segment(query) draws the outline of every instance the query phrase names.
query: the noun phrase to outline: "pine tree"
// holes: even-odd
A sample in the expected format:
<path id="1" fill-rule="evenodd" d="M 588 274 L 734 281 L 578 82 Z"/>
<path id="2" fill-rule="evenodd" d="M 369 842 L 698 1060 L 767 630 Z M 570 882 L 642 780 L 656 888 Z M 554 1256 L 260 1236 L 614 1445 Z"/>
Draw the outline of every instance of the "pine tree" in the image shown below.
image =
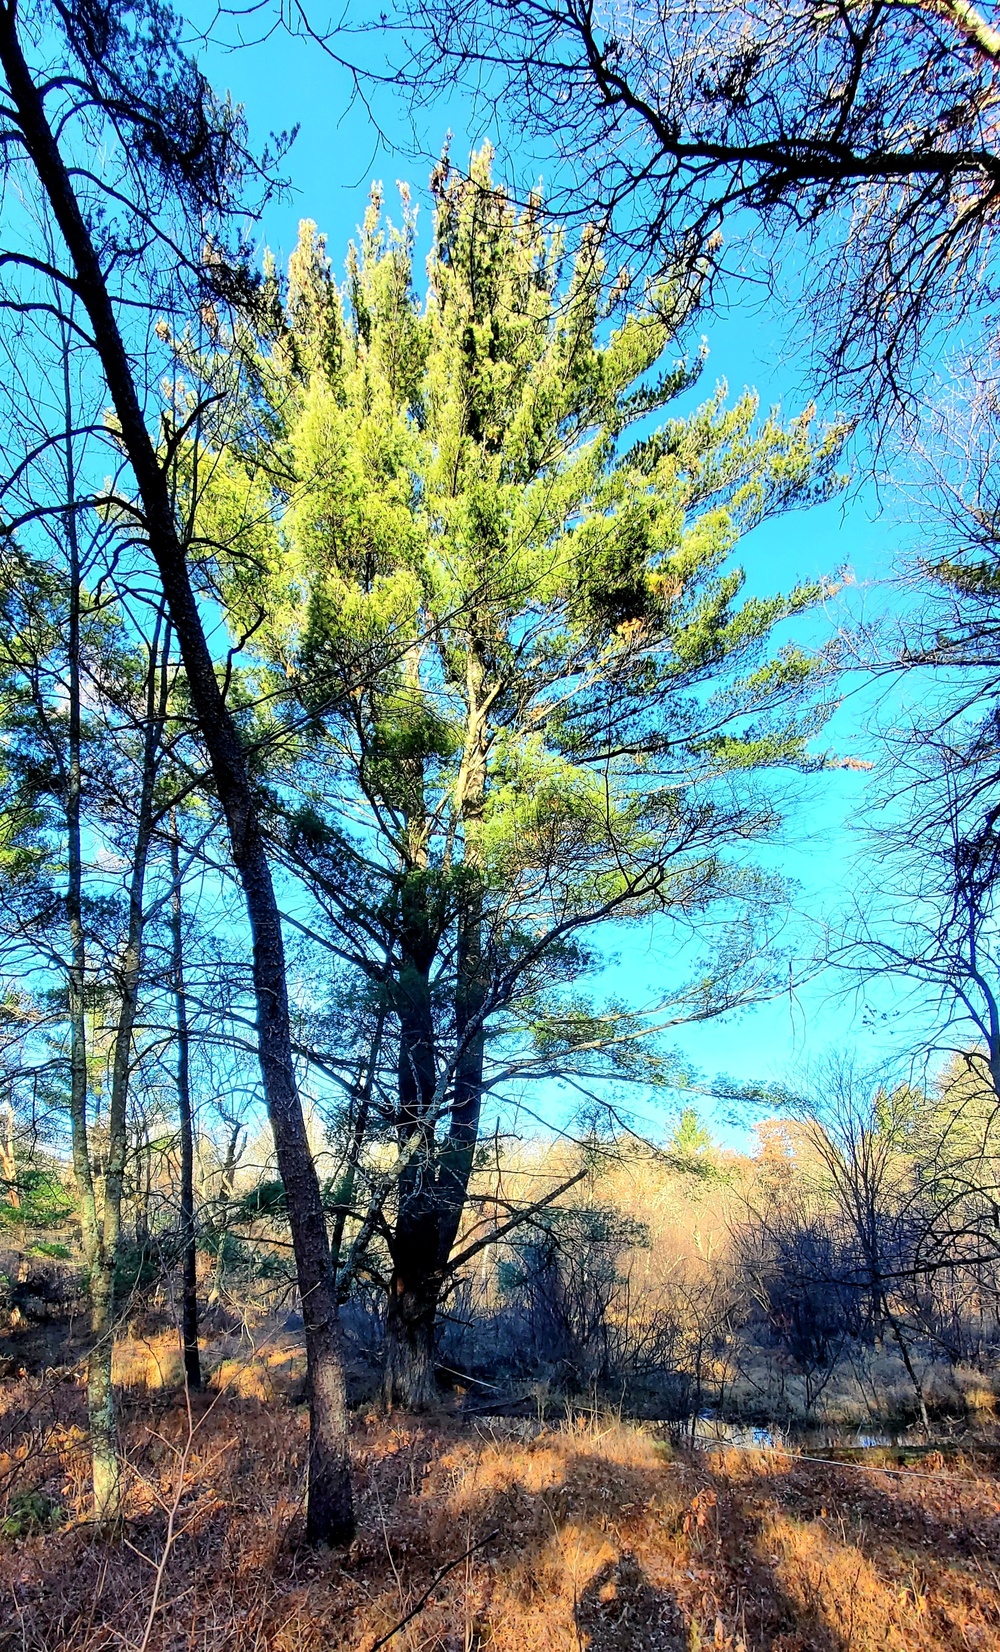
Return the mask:
<path id="1" fill-rule="evenodd" d="M 489 151 L 480 152 L 467 179 L 439 167 L 426 297 L 414 294 L 415 219 L 405 196 L 403 228 L 385 227 L 376 191 L 341 293 L 316 226 L 305 222 L 284 289 L 268 270 L 269 329 L 226 344 L 248 367 L 240 428 L 218 432 L 218 456 L 199 500 L 198 533 L 223 571 L 228 605 L 290 710 L 287 771 L 274 777 L 275 832 L 321 908 L 330 946 L 389 1013 L 396 1091 L 388 1123 L 396 1141 L 386 1384 L 389 1402 L 421 1406 L 432 1396 L 434 1318 L 449 1276 L 469 1252 L 456 1249 L 487 1094 L 515 1074 L 633 1062 L 645 1026 L 622 1008 L 592 1006 L 577 983 L 593 969 L 599 926 L 670 914 L 692 926 L 722 924 L 725 938 L 681 994 L 685 1016 L 713 1015 L 760 984 L 757 923 L 779 894 L 745 855 L 778 822 L 765 771 L 810 764 L 809 741 L 825 720 L 816 661 L 792 644 L 773 649 L 773 629 L 820 598 L 815 584 L 768 598 L 748 596 L 732 553 L 740 537 L 769 514 L 828 495 L 842 433 L 813 430 L 811 409 L 784 425 L 748 392 L 728 406 L 724 384 L 690 415 L 664 417 L 704 364 L 670 358 L 687 307 L 682 284 L 656 288 L 612 327 L 599 238 L 589 235 L 571 260 L 534 200 L 521 213 L 491 178 Z"/>

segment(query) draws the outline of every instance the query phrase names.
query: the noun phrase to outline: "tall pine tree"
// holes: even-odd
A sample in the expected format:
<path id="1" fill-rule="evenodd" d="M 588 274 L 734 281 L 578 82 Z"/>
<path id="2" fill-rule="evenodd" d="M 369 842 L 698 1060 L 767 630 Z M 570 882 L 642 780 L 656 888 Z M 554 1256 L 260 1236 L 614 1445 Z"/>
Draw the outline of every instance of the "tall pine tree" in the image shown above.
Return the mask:
<path id="1" fill-rule="evenodd" d="M 389 1129 L 397 1149 L 390 1202 L 386 1390 L 389 1403 L 420 1407 L 432 1398 L 435 1314 L 463 1250 L 456 1249 L 488 1093 L 515 1073 L 627 1060 L 642 1030 L 632 1015 L 591 1006 L 576 985 L 593 967 L 599 926 L 670 914 L 695 927 L 721 924 L 724 937 L 682 992 L 685 1015 L 713 1015 L 759 985 L 757 920 L 776 892 L 745 854 L 778 823 L 763 772 L 812 762 L 807 745 L 824 720 L 815 661 L 794 645 L 773 648 L 773 628 L 818 600 L 815 584 L 768 598 L 748 597 L 733 552 L 741 535 L 770 514 L 827 496 L 841 433 L 813 430 L 811 409 L 785 425 L 747 393 L 728 406 L 723 385 L 689 416 L 664 417 L 703 365 L 670 359 L 687 308 L 683 286 L 657 288 L 612 328 L 599 239 L 590 235 L 571 260 L 535 200 L 521 213 L 492 180 L 487 150 L 465 178 L 439 167 L 426 296 L 414 294 L 415 221 L 404 196 L 404 227 L 385 227 L 375 194 L 341 292 L 315 226 L 304 223 L 285 287 L 268 271 L 268 324 L 189 366 L 206 376 L 231 369 L 233 345 L 247 364 L 241 421 L 218 434 L 216 459 L 198 500 L 198 534 L 222 570 L 228 607 L 289 704 L 287 786 L 275 778 L 275 832 L 321 908 L 328 942 L 389 1014 L 381 1059 L 395 1068 Z"/>

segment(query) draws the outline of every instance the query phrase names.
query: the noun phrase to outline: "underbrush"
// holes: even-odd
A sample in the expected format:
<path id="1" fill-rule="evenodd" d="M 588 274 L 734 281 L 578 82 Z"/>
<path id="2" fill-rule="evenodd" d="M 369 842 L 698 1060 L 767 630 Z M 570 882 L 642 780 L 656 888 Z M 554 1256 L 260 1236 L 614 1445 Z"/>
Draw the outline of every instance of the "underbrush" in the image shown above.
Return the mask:
<path id="1" fill-rule="evenodd" d="M 1000 1645 L 1000 1480 L 984 1460 L 934 1457 L 898 1472 L 764 1453 L 674 1455 L 651 1431 L 594 1421 L 549 1428 L 526 1421 L 465 1421 L 450 1412 L 420 1421 L 358 1416 L 353 1444 L 360 1530 L 349 1552 L 316 1555 L 301 1545 L 306 1411 L 295 1399 L 297 1379 L 276 1344 L 243 1366 L 240 1381 L 219 1362 L 215 1389 L 193 1398 L 190 1414 L 178 1390 L 133 1382 L 124 1404 L 129 1487 L 125 1530 L 116 1538 L 99 1535 L 87 1520 L 87 1457 L 80 1386 L 66 1374 L 5 1383 L 0 1402 L 0 1520 L 15 1517 L 0 1540 L 0 1652 L 373 1652 L 389 1634 L 392 1652 L 620 1652 L 720 1648 L 735 1652 L 926 1652 Z M 163 1351 L 154 1347 L 149 1370 L 163 1368 Z"/>
<path id="2" fill-rule="evenodd" d="M 852 1358 L 835 1363 L 812 1387 L 801 1374 L 774 1357 L 774 1351 L 744 1346 L 735 1369 L 708 1370 L 702 1396 L 731 1418 L 798 1429 L 906 1428 L 919 1420 L 919 1407 L 912 1380 L 898 1352 L 891 1345 L 857 1350 Z M 988 1427 L 999 1407 L 1000 1371 L 986 1372 L 915 1353 L 914 1361 L 928 1413 L 942 1424 L 969 1423 Z"/>

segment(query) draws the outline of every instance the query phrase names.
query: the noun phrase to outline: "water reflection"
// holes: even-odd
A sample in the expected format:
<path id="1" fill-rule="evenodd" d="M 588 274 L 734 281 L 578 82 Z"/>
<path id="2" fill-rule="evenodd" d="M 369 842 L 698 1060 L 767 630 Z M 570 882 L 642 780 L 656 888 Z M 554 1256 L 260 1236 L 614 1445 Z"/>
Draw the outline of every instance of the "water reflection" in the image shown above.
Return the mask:
<path id="1" fill-rule="evenodd" d="M 926 1445 L 925 1437 L 916 1431 L 878 1432 L 864 1426 L 855 1428 L 761 1426 L 721 1418 L 709 1412 L 704 1413 L 671 1426 L 670 1435 L 677 1443 L 704 1449 L 722 1445 L 745 1449 L 802 1451 L 829 1449 L 890 1449 Z"/>

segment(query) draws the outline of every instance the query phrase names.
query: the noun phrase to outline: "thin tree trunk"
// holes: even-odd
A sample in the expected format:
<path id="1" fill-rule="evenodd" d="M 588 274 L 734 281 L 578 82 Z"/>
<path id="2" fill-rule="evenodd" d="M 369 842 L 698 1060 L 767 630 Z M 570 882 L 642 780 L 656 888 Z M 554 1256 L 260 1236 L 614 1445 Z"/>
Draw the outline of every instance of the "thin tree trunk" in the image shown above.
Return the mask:
<path id="1" fill-rule="evenodd" d="M 129 890 L 129 907 L 126 940 L 118 973 L 119 1009 L 112 1059 L 111 1090 L 109 1112 L 109 1142 L 104 1201 L 104 1251 L 113 1257 L 120 1239 L 122 1196 L 127 1143 L 127 1106 L 132 1057 L 132 1047 L 142 971 L 145 922 L 145 882 L 154 825 L 154 796 L 166 709 L 169 633 L 160 656 L 163 613 L 159 614 L 149 650 L 140 791 Z"/>
<path id="2" fill-rule="evenodd" d="M 223 1114 L 224 1119 L 230 1126 L 230 1135 L 225 1159 L 221 1171 L 218 1199 L 229 1201 L 233 1196 L 239 1141 L 245 1127 L 239 1122 L 233 1124 L 232 1119 Z M 209 1302 L 213 1305 L 220 1299 L 224 1274 L 224 1256 L 225 1230 L 216 1228 L 218 1240 L 212 1286 L 209 1295 Z"/>
<path id="3" fill-rule="evenodd" d="M 909 1351 L 897 1320 L 887 1310 L 886 1315 L 896 1341 L 916 1399 L 921 1420 L 922 1431 L 925 1439 L 930 1439 L 930 1425 L 923 1388 L 916 1371 Z"/>
<path id="4" fill-rule="evenodd" d="M 469 638 L 466 670 L 468 721 L 460 794 L 463 829 L 463 867 L 466 883 L 458 920 L 455 1003 L 455 1024 L 458 1049 L 449 1133 L 439 1172 L 441 1227 L 439 1239 L 439 1268 L 446 1269 L 465 1207 L 480 1127 L 485 1043 L 483 1012 L 487 997 L 486 967 L 483 952 L 483 921 L 484 917 L 482 829 L 486 795 L 487 743 L 485 672 L 475 638 Z"/>
<path id="5" fill-rule="evenodd" d="M 368 1124 L 375 1079 L 382 1043 L 386 1011 L 384 1003 L 379 1011 L 363 1084 L 359 1082 L 356 1107 L 346 1170 L 339 1187 L 338 1208 L 334 1215 L 331 1237 L 331 1252 L 342 1290 L 345 1282 L 341 1264 L 343 1240 L 347 1217 L 353 1204 L 359 1166 L 368 1137 Z"/>
<path id="6" fill-rule="evenodd" d="M 0 1177 L 7 1185 L 7 1195 L 11 1208 L 18 1209 L 21 1203 L 20 1194 L 17 1183 L 13 1105 L 9 1101 L 3 1109 L 4 1125 L 3 1135 L 0 1139 Z"/>
<path id="7" fill-rule="evenodd" d="M 114 1390 L 112 1364 L 115 1332 L 114 1267 L 102 1258 L 100 1264 L 90 1270 L 91 1342 L 87 1373 L 87 1405 L 91 1452 L 95 1519 L 100 1527 L 114 1526 L 121 1517 L 122 1480 L 117 1403 Z"/>
<path id="8" fill-rule="evenodd" d="M 135 381 L 100 261 L 44 108 L 42 97 L 24 58 L 12 8 L 0 7 L 0 55 L 22 138 L 70 254 L 75 273 L 75 289 L 89 318 L 93 340 L 116 411 L 119 438 L 128 456 L 143 508 L 145 529 L 179 643 L 189 689 L 229 830 L 234 862 L 243 889 L 253 940 L 253 972 L 262 1081 L 288 1206 L 305 1325 L 311 1399 L 307 1542 L 348 1541 L 354 1530 L 347 1436 L 347 1414 L 336 1287 L 320 1190 L 295 1081 L 281 925 L 264 839 L 240 737 L 217 680 L 177 526 L 168 484 L 144 421 Z"/>
<path id="9" fill-rule="evenodd" d="M 177 1044 L 177 1085 L 180 1140 L 180 1207 L 182 1242 L 182 1342 L 186 1384 L 191 1389 L 199 1389 L 202 1383 L 198 1334 L 199 1328 L 197 1286 L 197 1243 L 194 1201 L 194 1131 L 190 1089 L 189 1034 L 184 974 L 182 898 L 179 845 L 175 817 L 172 823 L 171 844 L 172 905 L 171 910 L 172 968 Z"/>
<path id="10" fill-rule="evenodd" d="M 153 827 L 155 783 L 166 704 L 166 667 L 169 637 L 160 660 L 160 614 L 149 650 L 139 808 L 129 888 L 129 915 L 126 941 L 119 976 L 120 1003 L 113 1053 L 106 1170 L 100 1236 L 90 1271 L 92 1346 L 88 1370 L 88 1410 L 93 1460 L 95 1512 L 99 1521 L 115 1521 L 121 1514 L 121 1476 L 117 1413 L 112 1368 L 116 1318 L 116 1267 L 121 1233 L 122 1201 L 127 1142 L 127 1104 L 134 1030 L 143 961 L 144 905 L 145 879 Z"/>
<path id="11" fill-rule="evenodd" d="M 113 1260 L 105 1255 L 103 1224 L 99 1221 L 91 1160 L 87 1116 L 88 1088 L 85 1010 L 86 941 L 83 921 L 81 821 L 82 787 L 81 748 L 81 572 L 76 511 L 76 472 L 72 425 L 68 338 L 64 332 L 63 351 L 65 430 L 64 455 L 67 506 L 65 524 L 69 557 L 68 674 L 69 681 L 68 754 L 65 800 L 67 835 L 67 874 L 66 907 L 70 946 L 67 986 L 70 1028 L 70 1110 L 72 1163 L 81 1212 L 81 1225 L 90 1301 L 90 1348 L 87 1371 L 87 1403 L 91 1456 L 94 1517 L 99 1526 L 115 1524 L 121 1513 L 121 1479 L 117 1416 L 112 1377 L 114 1319 L 113 1296 Z"/>

